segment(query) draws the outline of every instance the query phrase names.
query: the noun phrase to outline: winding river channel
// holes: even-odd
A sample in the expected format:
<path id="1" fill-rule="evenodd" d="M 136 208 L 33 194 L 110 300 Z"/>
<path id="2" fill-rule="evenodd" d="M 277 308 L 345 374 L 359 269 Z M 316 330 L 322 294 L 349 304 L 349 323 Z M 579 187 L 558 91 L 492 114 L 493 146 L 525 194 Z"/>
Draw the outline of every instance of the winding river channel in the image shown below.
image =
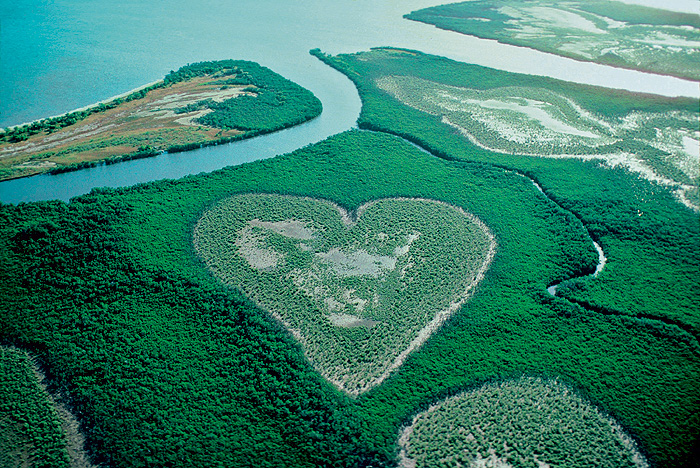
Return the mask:
<path id="1" fill-rule="evenodd" d="M 231 144 L 55 175 L 42 175 L 0 183 L 0 201 L 10 203 L 55 199 L 66 200 L 101 186 L 118 187 L 167 178 L 176 178 L 270 157 L 311 144 L 355 126 L 361 105 L 356 89 L 349 80 L 307 53 L 316 46 L 326 53 L 357 52 L 375 46 L 393 46 L 414 49 L 463 61 L 515 72 L 543 75 L 571 81 L 666 95 L 699 96 L 698 83 L 586 63 L 441 30 L 401 18 L 404 13 L 445 2 L 441 0 L 408 0 L 402 1 L 344 0 L 330 3 L 319 0 L 284 2 L 277 0 L 238 1 L 208 0 L 197 2 L 178 0 L 154 4 L 145 13 L 140 2 L 89 2 L 28 0 L 0 7 L 3 19 L 0 31 L 0 54 L 3 58 L 0 84 L 0 128 L 70 111 L 162 78 L 168 71 L 190 62 L 230 58 L 254 60 L 312 90 L 324 104 L 323 114 L 311 122 L 275 133 Z M 679 0 L 677 8 L 693 11 L 693 3 Z"/>

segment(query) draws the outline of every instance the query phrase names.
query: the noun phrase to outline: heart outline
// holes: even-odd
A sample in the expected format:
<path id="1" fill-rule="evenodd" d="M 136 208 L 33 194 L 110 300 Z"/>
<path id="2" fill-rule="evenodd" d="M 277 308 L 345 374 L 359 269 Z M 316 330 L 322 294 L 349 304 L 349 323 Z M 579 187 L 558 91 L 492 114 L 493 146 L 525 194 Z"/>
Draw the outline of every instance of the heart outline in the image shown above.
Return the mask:
<path id="1" fill-rule="evenodd" d="M 477 217 L 458 206 L 438 200 L 420 197 L 390 197 L 375 199 L 365 203 L 352 212 L 329 200 L 309 197 L 263 193 L 238 194 L 223 200 L 206 210 L 195 225 L 193 232 L 193 243 L 196 252 L 213 275 L 222 282 L 241 291 L 259 308 L 271 314 L 301 345 L 305 355 L 311 364 L 323 377 L 340 390 L 354 397 L 379 385 L 404 363 L 407 357 L 422 346 L 445 322 L 471 298 L 477 285 L 482 281 L 496 253 L 497 243 L 491 230 Z M 329 205 L 338 212 L 342 225 L 349 230 L 356 226 L 365 212 L 375 204 L 385 201 L 409 202 L 414 201 L 437 204 L 455 210 L 478 228 L 488 241 L 488 248 L 483 260 L 476 271 L 470 273 L 474 275 L 472 281 L 446 306 L 437 311 L 427 323 L 416 332 L 413 332 L 409 344 L 394 357 L 389 365 L 384 367 L 380 375 L 353 389 L 349 389 L 338 379 L 334 379 L 317 366 L 308 351 L 309 341 L 299 329 L 293 326 L 279 313 L 258 300 L 237 284 L 217 273 L 217 269 L 204 255 L 197 246 L 197 234 L 207 214 L 223 204 L 227 201 L 240 196 L 261 196 L 275 198 L 285 198 Z"/>

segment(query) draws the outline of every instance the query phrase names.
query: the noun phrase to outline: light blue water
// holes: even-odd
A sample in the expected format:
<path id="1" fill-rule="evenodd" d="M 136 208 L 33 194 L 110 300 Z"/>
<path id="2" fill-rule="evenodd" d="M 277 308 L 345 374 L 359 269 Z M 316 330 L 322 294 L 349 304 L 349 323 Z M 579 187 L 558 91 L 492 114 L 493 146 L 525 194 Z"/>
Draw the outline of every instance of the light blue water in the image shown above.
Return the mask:
<path id="1" fill-rule="evenodd" d="M 444 2 L 440 0 L 337 0 L 332 2 L 317 0 L 236 0 L 155 0 L 150 2 L 91 0 L 23 0 L 0 2 L 0 128 L 70 111 L 162 78 L 169 71 L 191 62 L 233 58 L 257 61 L 313 91 L 323 103 L 324 113 L 312 122 L 271 135 L 223 146 L 94 168 L 53 176 L 43 175 L 0 183 L 0 201 L 15 202 L 57 198 L 65 200 L 99 186 L 122 186 L 164 178 L 174 178 L 281 154 L 351 128 L 359 115 L 360 100 L 351 82 L 307 53 L 317 47 L 328 53 L 353 52 L 385 45 L 405 47 L 511 71 L 547 75 L 572 81 L 671 95 L 698 95 L 696 83 L 577 62 L 546 54 L 443 31 L 427 25 L 402 19 L 403 13 Z"/>

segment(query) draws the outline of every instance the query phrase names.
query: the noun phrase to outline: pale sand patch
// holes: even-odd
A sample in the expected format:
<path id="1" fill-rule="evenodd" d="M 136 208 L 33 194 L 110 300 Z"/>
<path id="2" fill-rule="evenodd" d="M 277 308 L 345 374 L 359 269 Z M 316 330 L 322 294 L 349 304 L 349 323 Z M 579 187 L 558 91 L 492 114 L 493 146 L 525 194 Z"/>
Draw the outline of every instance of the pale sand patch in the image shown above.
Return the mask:
<path id="1" fill-rule="evenodd" d="M 351 252 L 345 252 L 337 247 L 327 251 L 314 254 L 321 262 L 329 265 L 335 274 L 341 277 L 360 276 L 371 276 L 377 278 L 381 276 L 385 271 L 392 271 L 395 269 L 397 258 L 391 256 L 373 255 L 362 249 L 355 250 Z"/>
<path id="2" fill-rule="evenodd" d="M 530 119 L 540 123 L 544 127 L 556 132 L 589 138 L 600 138 L 602 136 L 586 130 L 581 130 L 562 121 L 547 112 L 547 107 L 552 105 L 541 101 L 537 101 L 532 99 L 522 98 L 518 100 L 525 101 L 524 105 L 516 102 L 492 99 L 481 100 L 471 99 L 459 99 L 455 97 L 460 103 L 473 105 L 484 108 L 498 110 L 510 110 L 525 115 Z"/>
<path id="3" fill-rule="evenodd" d="M 689 155 L 700 159 L 700 141 L 696 138 L 686 135 L 684 135 L 682 140 L 684 151 Z"/>
<path id="4" fill-rule="evenodd" d="M 346 314 L 338 314 L 334 313 L 329 315 L 329 320 L 333 325 L 345 328 L 353 328 L 362 327 L 370 329 L 381 322 L 363 318 L 352 315 Z"/>
<path id="5" fill-rule="evenodd" d="M 549 28 L 575 29 L 595 34 L 604 34 L 607 32 L 600 29 L 591 21 L 578 14 L 568 11 L 550 7 L 533 6 L 531 7 L 517 7 L 506 6 L 499 8 L 499 12 L 516 19 L 519 26 L 523 22 L 531 22 L 536 25 L 540 25 Z"/>
<path id="6" fill-rule="evenodd" d="M 262 240 L 262 236 L 258 233 L 254 232 L 252 226 L 247 226 L 241 229 L 235 243 L 239 250 L 240 255 L 245 259 L 251 267 L 259 270 L 263 270 L 273 268 L 277 266 L 284 260 L 285 256 L 277 251 L 266 248 Z"/>
<path id="7" fill-rule="evenodd" d="M 406 255 L 409 251 L 412 244 L 414 242 L 420 238 L 420 233 L 415 232 L 407 236 L 407 242 L 405 245 L 396 247 L 393 252 L 393 256 L 398 258 L 399 257 Z"/>
<path id="8" fill-rule="evenodd" d="M 506 459 L 498 457 L 493 449 L 488 450 L 489 455 L 485 458 L 480 454 L 482 453 L 477 453 L 477 458 L 470 463 L 469 468 L 513 468 L 513 465 L 509 464 Z"/>
<path id="9" fill-rule="evenodd" d="M 250 226 L 255 226 L 270 230 L 278 234 L 295 239 L 302 240 L 311 240 L 316 237 L 313 230 L 304 222 L 292 219 L 278 222 L 266 222 L 255 219 L 249 222 Z"/>
<path id="10" fill-rule="evenodd" d="M 568 52 L 572 52 L 579 55 L 583 57 L 592 60 L 596 57 L 590 53 L 585 52 L 592 49 L 596 44 L 590 42 L 580 41 L 572 41 L 573 42 L 568 42 L 560 45 L 558 48 L 561 51 Z"/>
<path id="11" fill-rule="evenodd" d="M 21 168 L 54 168 L 57 164 L 53 162 L 49 161 L 29 161 L 14 166 L 12 167 Z"/>
<path id="12" fill-rule="evenodd" d="M 598 263 L 592 277 L 597 277 L 603 270 L 607 262 L 607 258 L 602 248 L 598 243 L 594 241 L 593 243 L 596 250 L 598 254 Z"/>
<path id="13" fill-rule="evenodd" d="M 224 89 L 208 90 L 203 90 L 199 92 L 178 93 L 169 95 L 149 103 L 143 108 L 136 111 L 131 114 L 132 117 L 148 117 L 158 119 L 176 119 L 175 122 L 185 125 L 198 126 L 193 120 L 213 111 L 210 109 L 197 110 L 186 114 L 176 114 L 175 111 L 179 108 L 195 104 L 200 101 L 211 100 L 215 102 L 220 102 L 237 97 L 245 93 L 244 86 L 237 86 Z M 184 117 L 177 118 L 180 115 Z"/>
<path id="14" fill-rule="evenodd" d="M 654 31 L 650 37 L 640 39 L 638 38 L 631 39 L 636 42 L 654 45 L 670 47 L 678 47 L 682 49 L 685 48 L 696 48 L 700 47 L 700 41 L 691 41 L 684 38 L 659 31 Z"/>
<path id="15" fill-rule="evenodd" d="M 190 126 L 200 126 L 202 125 L 194 121 L 214 111 L 211 109 L 203 109 L 203 110 L 191 112 L 192 113 L 182 114 L 186 116 L 173 121 L 181 125 Z"/>

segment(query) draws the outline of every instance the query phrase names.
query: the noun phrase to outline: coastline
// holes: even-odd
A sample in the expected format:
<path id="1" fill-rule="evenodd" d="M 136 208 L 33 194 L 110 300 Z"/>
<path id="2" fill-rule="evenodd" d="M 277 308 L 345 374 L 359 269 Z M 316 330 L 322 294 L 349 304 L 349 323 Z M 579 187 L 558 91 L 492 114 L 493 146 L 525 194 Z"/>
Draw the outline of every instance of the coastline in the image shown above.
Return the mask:
<path id="1" fill-rule="evenodd" d="M 92 167 L 154 156 L 165 153 L 176 153 L 224 144 L 278 131 L 315 119 L 322 113 L 322 104 L 310 91 L 254 62 L 228 60 L 215 62 L 202 62 L 185 66 L 161 79 L 64 114 L 39 120 L 34 124 L 11 127 L 0 133 L 0 180 L 13 180 L 46 173 L 53 175 Z M 243 92 L 251 85 L 256 87 L 262 85 L 271 96 L 283 95 L 287 97 L 285 104 L 251 121 L 239 116 L 242 108 L 249 112 L 265 110 L 266 101 L 251 100 L 260 94 Z M 202 106 L 209 109 L 214 118 L 211 122 L 198 124 L 183 121 L 182 110 L 191 118 L 200 114 Z M 224 70 L 230 68 L 243 74 L 240 82 L 211 81 L 211 76 L 225 78 Z M 242 95 L 240 106 L 214 108 L 217 104 Z M 122 111 L 123 106 L 137 113 L 125 115 Z M 98 114 L 95 120 L 85 123 L 86 118 Z"/>
<path id="2" fill-rule="evenodd" d="M 3 132 L 17 128 L 30 125 L 37 122 L 66 116 L 78 112 L 82 112 L 98 106 L 102 104 L 106 104 L 118 99 L 123 98 L 147 88 L 163 83 L 163 78 L 149 83 L 119 94 L 91 104 L 56 115 L 44 117 L 27 122 L 9 126 L 8 127 L 0 128 L 0 132 Z"/>

